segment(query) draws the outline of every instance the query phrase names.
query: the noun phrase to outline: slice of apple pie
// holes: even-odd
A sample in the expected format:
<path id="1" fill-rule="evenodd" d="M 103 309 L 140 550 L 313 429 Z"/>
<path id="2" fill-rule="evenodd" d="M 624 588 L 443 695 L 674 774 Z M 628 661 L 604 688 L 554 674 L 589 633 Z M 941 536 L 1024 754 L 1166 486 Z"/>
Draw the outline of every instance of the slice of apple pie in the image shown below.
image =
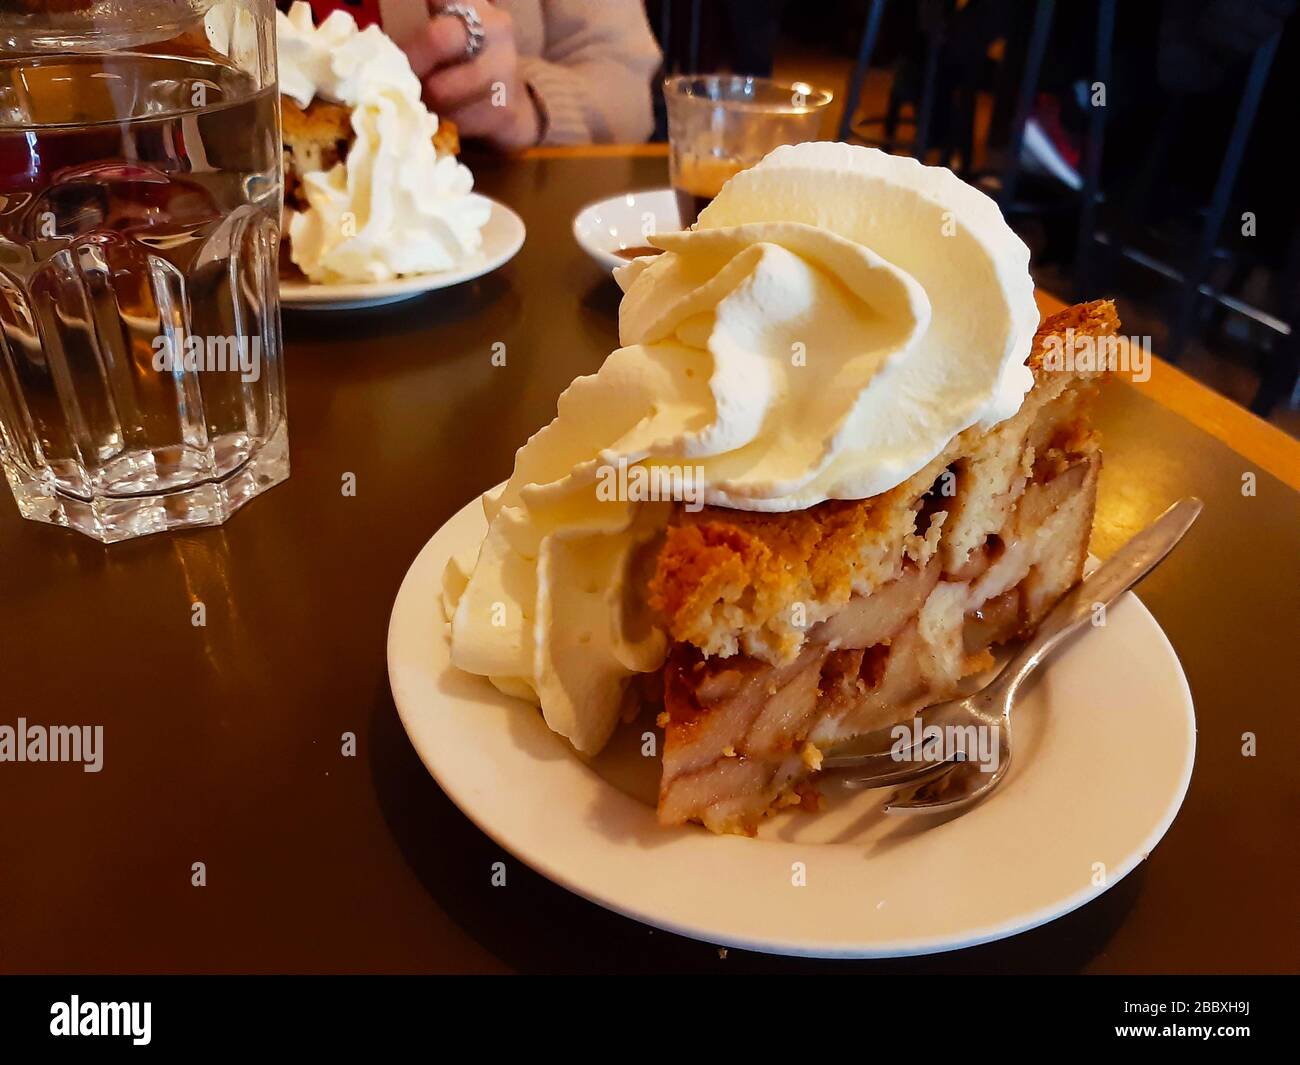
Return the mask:
<path id="1" fill-rule="evenodd" d="M 1042 368 L 1043 341 L 1072 328 L 1074 338 L 1114 335 L 1118 322 L 1111 302 L 1098 302 L 1069 308 L 1043 324 L 1030 357 L 1036 380 L 1018 414 L 990 430 L 967 429 L 925 468 L 886 493 L 858 501 L 830 501 L 779 516 L 708 507 L 694 514 L 676 509 L 651 582 L 651 601 L 673 642 L 664 673 L 664 751 L 659 816 L 664 823 L 699 821 L 714 831 L 751 832 L 759 818 L 778 806 L 817 801 L 808 785 L 827 749 L 905 720 L 927 705 L 954 697 L 963 678 L 992 664 L 990 646 L 1027 634 L 1082 574 L 1092 523 L 1101 453 L 1087 417 L 1097 371 L 1067 374 Z"/>
<path id="2" fill-rule="evenodd" d="M 647 237 L 663 254 L 621 267 L 620 344 L 593 375 L 577 379 L 559 399 L 557 417 L 519 449 L 510 481 L 483 497 L 488 529 L 475 560 L 449 566 L 444 582 L 453 663 L 540 707 L 545 723 L 585 757 L 601 750 L 621 720 L 650 702 L 665 725 L 659 818 L 670 825 L 696 820 L 714 831 L 750 832 L 765 813 L 788 802 L 814 802 L 810 780 L 831 747 L 908 719 L 922 706 L 951 697 L 962 679 L 991 661 L 990 646 L 1028 632 L 1079 577 L 1087 549 L 1100 459 L 1087 417 L 1097 359 L 1056 358 L 1117 331 L 1112 303 L 1081 304 L 1041 324 L 1026 249 L 990 199 L 946 170 L 855 145 L 812 143 L 780 148 L 729 181 L 689 231 Z"/>

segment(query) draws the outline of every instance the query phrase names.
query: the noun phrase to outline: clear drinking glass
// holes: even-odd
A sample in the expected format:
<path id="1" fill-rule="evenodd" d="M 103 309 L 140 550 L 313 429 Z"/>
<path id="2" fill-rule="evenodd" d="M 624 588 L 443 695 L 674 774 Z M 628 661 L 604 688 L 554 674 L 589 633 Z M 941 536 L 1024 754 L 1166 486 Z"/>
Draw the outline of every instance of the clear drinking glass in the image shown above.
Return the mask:
<path id="1" fill-rule="evenodd" d="M 221 523 L 246 501 L 289 476 L 277 275 L 282 184 L 273 0 L 23 0 L 0 7 L 0 460 L 23 517 L 71 527 L 108 543 L 168 529 Z"/>
<path id="2" fill-rule="evenodd" d="M 802 82 L 784 83 L 763 78 L 724 74 L 716 75 L 679 75 L 664 80 L 670 148 L 670 178 L 677 197 L 682 226 L 688 228 L 731 176 L 757 162 L 776 146 L 818 139 L 832 94 Z"/>

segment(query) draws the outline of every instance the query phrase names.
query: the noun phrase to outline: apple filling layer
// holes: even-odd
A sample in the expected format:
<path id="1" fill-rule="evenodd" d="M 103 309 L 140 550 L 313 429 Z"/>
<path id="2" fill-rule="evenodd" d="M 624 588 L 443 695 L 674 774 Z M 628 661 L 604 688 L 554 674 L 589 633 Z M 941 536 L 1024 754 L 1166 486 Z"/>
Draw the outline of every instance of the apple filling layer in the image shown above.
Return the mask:
<path id="1" fill-rule="evenodd" d="M 664 744 L 658 817 L 667 825 L 696 820 L 715 832 L 752 832 L 762 816 L 784 805 L 817 801 L 812 781 L 824 753 L 841 744 L 910 719 L 918 710 L 958 694 L 963 678 L 992 665 L 991 647 L 1029 634 L 1060 597 L 1081 577 L 1089 540 L 1101 460 L 1087 417 L 1094 389 L 1085 375 L 1047 373 L 1031 359 L 1037 379 L 1019 414 L 988 431 L 967 430 L 929 466 L 897 488 L 871 500 L 830 502 L 791 514 L 758 514 L 713 508 L 676 515 L 660 554 L 650 596 L 674 642 L 664 672 Z M 1109 303 L 1069 309 L 1070 325 L 1103 333 L 1116 325 Z"/>

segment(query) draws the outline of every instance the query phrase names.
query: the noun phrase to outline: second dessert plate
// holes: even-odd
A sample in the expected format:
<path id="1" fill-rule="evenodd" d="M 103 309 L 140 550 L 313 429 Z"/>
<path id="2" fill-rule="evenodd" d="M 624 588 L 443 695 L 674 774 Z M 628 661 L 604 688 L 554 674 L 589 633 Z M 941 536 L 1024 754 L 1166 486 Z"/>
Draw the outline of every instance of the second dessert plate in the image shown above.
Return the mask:
<path id="1" fill-rule="evenodd" d="M 454 286 L 479 277 L 499 268 L 513 258 L 523 245 L 526 231 L 522 219 L 511 208 L 474 192 L 473 198 L 490 203 L 491 213 L 483 231 L 483 245 L 479 252 L 451 270 L 399 278 L 391 281 L 341 284 L 319 284 L 307 281 L 280 281 L 281 306 L 292 309 L 344 310 L 378 306 L 413 298 L 427 292 Z"/>
<path id="2" fill-rule="evenodd" d="M 1038 926 L 1092 901 L 1144 861 L 1171 825 L 1190 783 L 1196 727 L 1187 681 L 1166 636 L 1140 601 L 1129 592 L 1108 613 L 1106 626 L 1088 631 L 1059 654 L 1016 705 L 1016 759 L 997 793 L 962 815 L 890 816 L 880 810 L 888 791 L 858 791 L 824 779 L 825 809 L 816 815 L 789 810 L 763 823 L 756 838 L 715 836 L 698 827 L 662 828 L 654 815 L 659 759 L 642 755 L 650 714 L 618 732 L 605 752 L 588 764 L 547 728 L 536 709 L 451 666 L 439 603 L 443 568 L 451 555 L 472 557 L 486 530 L 477 500 L 458 512 L 419 553 L 399 591 L 390 622 L 387 659 L 393 695 L 405 729 L 425 766 L 460 809 L 498 844 L 550 880 L 604 907 L 659 928 L 725 946 L 792 955 L 851 958 L 916 955 L 976 945 Z"/>

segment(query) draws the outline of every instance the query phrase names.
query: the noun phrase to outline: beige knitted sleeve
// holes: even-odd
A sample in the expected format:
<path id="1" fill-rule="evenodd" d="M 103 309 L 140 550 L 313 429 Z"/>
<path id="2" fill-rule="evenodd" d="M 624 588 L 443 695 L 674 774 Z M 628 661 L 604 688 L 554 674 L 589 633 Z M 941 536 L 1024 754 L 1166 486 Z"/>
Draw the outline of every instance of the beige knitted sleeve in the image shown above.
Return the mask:
<path id="1" fill-rule="evenodd" d="M 642 142 L 647 139 L 653 127 L 650 82 L 660 63 L 660 53 L 647 22 L 642 0 L 540 0 L 546 35 L 541 57 L 520 57 L 520 74 L 536 96 L 543 115 L 542 144 L 557 144 Z"/>

